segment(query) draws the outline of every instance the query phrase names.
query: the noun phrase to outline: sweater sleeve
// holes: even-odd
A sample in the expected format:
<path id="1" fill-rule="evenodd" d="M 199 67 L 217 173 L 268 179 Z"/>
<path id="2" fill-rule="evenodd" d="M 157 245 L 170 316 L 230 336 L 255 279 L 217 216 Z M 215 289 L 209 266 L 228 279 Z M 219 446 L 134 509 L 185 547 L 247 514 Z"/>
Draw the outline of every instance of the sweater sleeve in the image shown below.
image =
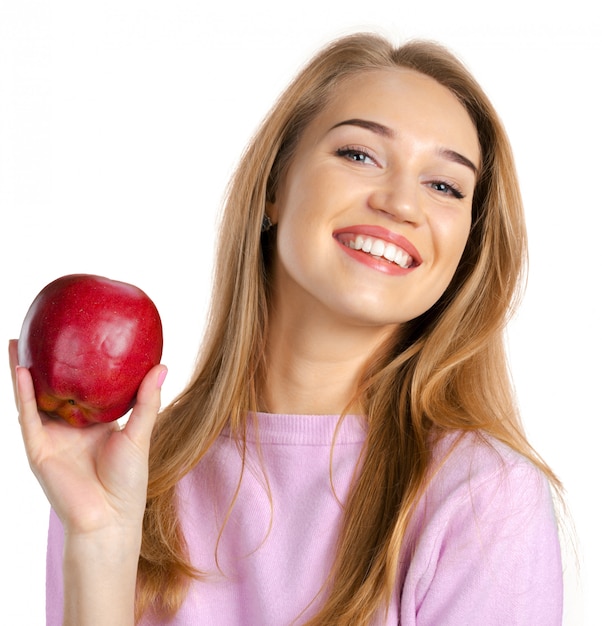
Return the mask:
<path id="1" fill-rule="evenodd" d="M 402 596 L 402 624 L 421 626 L 490 626 L 502 624 L 506 626 L 556 626 L 562 623 L 562 570 L 558 531 L 549 484 L 541 472 L 523 459 L 509 464 L 500 462 L 495 470 L 485 463 L 485 471 L 475 470 L 472 463 L 471 471 L 458 478 L 458 466 L 442 467 L 443 479 L 428 494 Z"/>

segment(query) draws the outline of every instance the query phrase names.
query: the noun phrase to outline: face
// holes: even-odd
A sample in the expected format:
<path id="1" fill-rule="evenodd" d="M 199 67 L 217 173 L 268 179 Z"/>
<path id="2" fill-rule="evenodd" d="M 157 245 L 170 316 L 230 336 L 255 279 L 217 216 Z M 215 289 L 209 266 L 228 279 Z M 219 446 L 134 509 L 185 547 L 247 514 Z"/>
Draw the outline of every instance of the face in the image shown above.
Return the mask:
<path id="1" fill-rule="evenodd" d="M 429 77 L 410 70 L 395 69 L 369 72 L 347 79 L 338 88 L 329 105 L 307 126 L 274 200 L 266 209 L 278 229 L 274 280 L 277 306 L 289 306 L 302 315 L 328 315 L 349 323 L 374 326 L 397 325 L 421 315 L 437 301 L 448 286 L 461 258 L 471 226 L 471 204 L 481 157 L 476 130 L 466 110 L 448 90 Z"/>

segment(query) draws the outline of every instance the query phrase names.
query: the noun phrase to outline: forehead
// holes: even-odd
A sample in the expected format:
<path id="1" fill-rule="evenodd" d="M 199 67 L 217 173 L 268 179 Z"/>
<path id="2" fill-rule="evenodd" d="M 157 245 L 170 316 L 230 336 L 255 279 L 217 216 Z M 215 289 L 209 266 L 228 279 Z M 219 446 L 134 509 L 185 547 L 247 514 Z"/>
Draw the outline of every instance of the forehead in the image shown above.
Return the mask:
<path id="1" fill-rule="evenodd" d="M 385 70 L 370 70 L 345 78 L 333 88 L 327 104 L 310 125 L 318 133 L 345 119 L 361 118 L 380 123 L 391 128 L 393 132 L 402 135 L 410 131 L 429 135 L 434 140 L 451 148 L 462 148 L 479 161 L 480 149 L 476 128 L 465 108 L 451 91 L 430 77 L 410 69 L 393 68 Z"/>

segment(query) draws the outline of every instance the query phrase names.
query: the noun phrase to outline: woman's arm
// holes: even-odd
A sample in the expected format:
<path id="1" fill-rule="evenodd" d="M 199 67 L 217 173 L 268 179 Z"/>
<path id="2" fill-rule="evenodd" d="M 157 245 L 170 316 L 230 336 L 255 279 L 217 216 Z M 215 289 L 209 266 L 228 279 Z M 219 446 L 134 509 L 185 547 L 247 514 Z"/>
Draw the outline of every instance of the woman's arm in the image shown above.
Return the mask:
<path id="1" fill-rule="evenodd" d="M 100 424 L 80 429 L 38 413 L 31 377 L 28 370 L 17 366 L 16 341 L 11 341 L 9 347 L 11 369 L 23 438 L 30 465 L 64 528 L 63 574 L 64 586 L 64 611 L 63 624 L 71 626 L 128 626 L 134 624 L 134 600 L 137 568 L 148 477 L 148 456 L 151 434 L 160 405 L 160 388 L 167 370 L 161 364 L 152 369 L 143 380 L 137 395 L 137 402 L 125 427 L 121 430 L 116 423 Z"/>

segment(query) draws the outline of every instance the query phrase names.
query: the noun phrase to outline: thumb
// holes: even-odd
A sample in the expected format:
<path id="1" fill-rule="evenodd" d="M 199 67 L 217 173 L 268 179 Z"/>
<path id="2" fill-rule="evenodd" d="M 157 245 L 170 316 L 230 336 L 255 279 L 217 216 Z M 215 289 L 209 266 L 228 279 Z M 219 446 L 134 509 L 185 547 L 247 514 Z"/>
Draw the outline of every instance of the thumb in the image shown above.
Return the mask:
<path id="1" fill-rule="evenodd" d="M 157 365 L 150 370 L 143 379 L 138 390 L 135 404 L 129 419 L 124 429 L 129 437 L 141 446 L 146 447 L 149 445 L 151 434 L 161 406 L 161 387 L 167 375 L 167 368 L 163 365 Z"/>

